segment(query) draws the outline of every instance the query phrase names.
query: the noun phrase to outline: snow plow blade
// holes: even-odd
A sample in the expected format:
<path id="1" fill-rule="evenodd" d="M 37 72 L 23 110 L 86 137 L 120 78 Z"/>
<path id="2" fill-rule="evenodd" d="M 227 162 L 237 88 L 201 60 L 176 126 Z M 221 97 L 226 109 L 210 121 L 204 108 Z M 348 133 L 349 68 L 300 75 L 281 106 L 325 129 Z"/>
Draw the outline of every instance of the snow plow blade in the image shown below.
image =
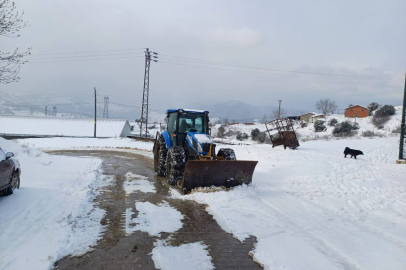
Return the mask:
<path id="1" fill-rule="evenodd" d="M 227 188 L 244 184 L 248 184 L 252 182 L 252 178 L 254 170 L 258 161 L 238 161 L 216 160 L 211 160 L 209 161 L 188 161 L 186 164 L 183 176 L 183 190 L 188 191 L 197 187 L 223 186 Z"/>

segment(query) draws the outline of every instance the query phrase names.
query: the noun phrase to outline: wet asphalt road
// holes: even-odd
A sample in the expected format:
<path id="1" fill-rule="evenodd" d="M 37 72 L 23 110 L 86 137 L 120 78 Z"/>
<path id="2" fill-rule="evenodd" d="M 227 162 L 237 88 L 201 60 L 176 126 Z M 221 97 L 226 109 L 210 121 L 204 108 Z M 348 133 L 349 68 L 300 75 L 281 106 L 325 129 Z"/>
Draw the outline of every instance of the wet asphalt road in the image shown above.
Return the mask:
<path id="1" fill-rule="evenodd" d="M 263 269 L 248 256 L 255 243 L 255 238 L 251 237 L 242 244 L 231 235 L 222 230 L 212 216 L 205 211 L 206 205 L 199 204 L 193 201 L 186 201 L 169 198 L 169 189 L 173 188 L 168 185 L 165 178 L 159 177 L 153 172 L 153 160 L 143 155 L 130 152 L 112 151 L 54 151 L 48 153 L 53 154 L 75 156 L 93 156 L 103 159 L 103 174 L 113 177 L 111 185 L 105 188 L 95 200 L 99 208 L 106 210 L 106 215 L 100 222 L 108 227 L 93 250 L 81 256 L 68 256 L 55 263 L 55 269 L 63 270 L 68 269 L 105 270 L 126 269 L 156 269 L 150 254 L 153 248 L 154 242 L 160 239 L 165 240 L 173 246 L 189 243 L 202 242 L 208 246 L 208 251 L 216 269 Z M 152 236 L 145 232 L 136 231 L 127 237 L 125 233 L 125 210 L 130 207 L 134 213 L 133 219 L 139 214 L 135 207 L 135 202 L 141 202 L 159 204 L 165 201 L 184 215 L 183 227 L 174 233 L 162 233 L 160 237 Z M 155 187 L 157 193 L 145 193 L 137 191 L 127 196 L 122 185 L 126 179 L 125 174 L 128 172 L 145 176 Z M 171 240 L 166 239 L 170 236 Z"/>

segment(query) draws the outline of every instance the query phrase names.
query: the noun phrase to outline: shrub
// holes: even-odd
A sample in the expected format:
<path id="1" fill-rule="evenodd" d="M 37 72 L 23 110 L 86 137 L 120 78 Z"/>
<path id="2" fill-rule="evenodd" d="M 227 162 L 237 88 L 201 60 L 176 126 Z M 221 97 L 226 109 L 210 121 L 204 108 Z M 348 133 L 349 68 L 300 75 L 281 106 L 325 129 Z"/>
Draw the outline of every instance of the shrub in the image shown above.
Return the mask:
<path id="1" fill-rule="evenodd" d="M 268 140 L 266 139 L 270 140 L 266 132 L 266 131 L 259 133 L 258 138 L 258 142 L 260 143 L 264 143 Z"/>
<path id="2" fill-rule="evenodd" d="M 254 128 L 256 129 L 251 130 L 251 134 L 252 140 L 257 141 L 261 133 L 259 129 L 258 128 Z"/>
<path id="3" fill-rule="evenodd" d="M 401 131 L 401 125 L 398 126 L 394 128 L 393 127 L 392 133 L 400 133 Z"/>
<path id="4" fill-rule="evenodd" d="M 372 123 L 377 127 L 382 129 L 383 128 L 385 123 L 390 120 L 389 116 L 379 116 L 376 112 L 372 118 Z"/>
<path id="5" fill-rule="evenodd" d="M 368 130 L 369 131 L 364 131 L 362 134 L 363 137 L 384 137 L 384 134 L 381 133 Z"/>
<path id="6" fill-rule="evenodd" d="M 225 134 L 225 130 L 224 125 L 221 125 L 218 129 L 217 133 L 217 137 L 222 138 L 223 138 Z"/>
<path id="7" fill-rule="evenodd" d="M 324 125 L 325 121 L 317 120 L 314 124 L 314 128 L 315 132 L 322 132 L 326 130 L 326 126 Z"/>
<path id="8" fill-rule="evenodd" d="M 249 137 L 247 133 L 239 133 L 236 135 L 236 139 L 240 141 L 242 141 L 248 139 L 248 137 Z"/>
<path id="9" fill-rule="evenodd" d="M 367 107 L 370 111 L 371 113 L 377 109 L 379 108 L 379 104 L 375 102 L 370 103 Z"/>
<path id="10" fill-rule="evenodd" d="M 355 122 L 352 124 L 353 131 L 354 130 L 359 130 L 360 126 L 359 127 L 359 123 Z"/>
<path id="11" fill-rule="evenodd" d="M 389 116 L 394 115 L 396 111 L 394 107 L 395 106 L 389 105 L 385 105 L 376 110 L 374 116 L 381 117 Z"/>
<path id="12" fill-rule="evenodd" d="M 307 122 L 301 122 L 300 125 L 302 128 L 307 127 L 308 126 Z"/>
<path id="13" fill-rule="evenodd" d="M 336 125 L 332 132 L 332 134 L 336 137 L 349 137 L 355 135 L 354 127 L 352 123 L 348 121 L 344 121 Z"/>
<path id="14" fill-rule="evenodd" d="M 338 124 L 338 120 L 335 118 L 333 118 L 329 120 L 328 125 L 331 126 L 336 126 L 334 125 Z"/>
<path id="15" fill-rule="evenodd" d="M 375 133 L 373 131 L 367 130 L 368 131 L 364 131 L 362 134 L 363 137 L 371 137 L 375 136 Z"/>

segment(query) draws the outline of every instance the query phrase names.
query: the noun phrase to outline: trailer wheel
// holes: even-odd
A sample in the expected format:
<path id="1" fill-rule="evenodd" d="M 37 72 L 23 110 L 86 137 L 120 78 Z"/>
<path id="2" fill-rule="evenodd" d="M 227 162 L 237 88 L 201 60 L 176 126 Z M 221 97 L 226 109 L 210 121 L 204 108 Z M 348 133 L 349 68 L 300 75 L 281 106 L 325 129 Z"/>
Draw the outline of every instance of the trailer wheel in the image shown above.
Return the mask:
<path id="1" fill-rule="evenodd" d="M 161 134 L 158 139 L 157 146 L 157 148 L 154 154 L 154 169 L 158 176 L 165 176 L 166 170 L 166 163 L 167 155 L 168 149 L 167 151 L 165 140 L 164 138 Z"/>
<path id="2" fill-rule="evenodd" d="M 221 159 L 228 160 L 237 160 L 236 157 L 234 150 L 229 148 L 221 148 L 218 152 L 217 156 L 221 158 Z"/>
<path id="3" fill-rule="evenodd" d="M 186 162 L 186 157 L 185 150 L 180 146 L 174 146 L 169 149 L 167 156 L 166 163 L 166 175 L 168 183 L 172 185 L 175 185 L 178 179 L 182 178 Z"/>

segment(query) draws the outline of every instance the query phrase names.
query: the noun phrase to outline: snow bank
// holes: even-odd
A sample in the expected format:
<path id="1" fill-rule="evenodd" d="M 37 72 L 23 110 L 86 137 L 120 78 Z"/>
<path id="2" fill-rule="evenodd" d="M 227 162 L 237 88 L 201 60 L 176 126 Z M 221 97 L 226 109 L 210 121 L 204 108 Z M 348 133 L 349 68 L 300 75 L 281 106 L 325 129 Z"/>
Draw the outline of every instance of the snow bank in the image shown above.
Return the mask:
<path id="1" fill-rule="evenodd" d="M 138 215 L 135 219 L 131 219 L 131 216 L 133 213 L 131 209 L 127 209 L 126 216 L 126 232 L 128 233 L 139 230 L 149 233 L 151 235 L 159 236 L 160 233 L 165 232 L 171 233 L 176 231 L 180 229 L 183 225 L 181 221 L 184 218 L 182 214 L 174 208 L 170 206 L 166 203 L 157 205 L 155 205 L 149 202 L 135 202 L 135 208 L 139 211 Z M 135 223 L 138 225 L 131 227 L 131 223 Z"/>
<path id="2" fill-rule="evenodd" d="M 93 201 L 100 187 L 108 183 L 100 177 L 101 160 L 94 158 L 80 158 L 61 156 L 51 156 L 39 151 L 0 138 L 0 146 L 8 151 L 14 152 L 21 164 L 21 188 L 9 196 L 0 196 L 0 269 L 51 269 L 55 261 L 67 255 L 85 253 L 99 238 L 103 228 L 100 224 L 100 220 L 104 215 L 104 211 L 95 207 Z"/>
<path id="3" fill-rule="evenodd" d="M 153 147 L 153 143 L 151 142 L 136 141 L 136 140 L 128 138 L 108 138 L 104 139 L 96 138 L 66 138 L 57 137 L 53 138 L 42 138 L 20 139 L 15 141 L 29 147 L 44 150 L 54 150 L 75 149 L 79 149 L 98 148 L 98 150 L 103 150 L 103 148 L 125 148 L 132 149 L 147 150 L 151 151 Z"/>
<path id="4" fill-rule="evenodd" d="M 320 141 L 304 142 L 298 150 L 285 150 L 281 147 L 272 149 L 269 145 L 235 146 L 226 146 L 235 149 L 238 160 L 259 160 L 253 179 L 253 185 L 237 187 L 228 192 L 202 193 L 197 192 L 183 197 L 173 190 L 174 198 L 189 199 L 208 205 L 207 211 L 212 214 L 221 227 L 241 241 L 251 235 L 256 236 L 258 241 L 252 254 L 254 259 L 269 269 L 377 269 L 403 270 L 406 263 L 406 218 L 405 212 L 406 200 L 405 166 L 395 164 L 398 151 L 398 138 L 390 138 Z M 344 158 L 343 151 L 347 147 L 363 150 L 365 155 L 356 159 Z"/>
<path id="5" fill-rule="evenodd" d="M 195 243 L 185 244 L 175 247 L 165 245 L 165 242 L 158 240 L 155 245 L 154 249 L 152 251 L 152 258 L 155 264 L 155 268 L 163 270 L 210 270 L 215 269 L 211 261 L 211 258 L 207 250 L 207 246 L 199 242 Z"/>

